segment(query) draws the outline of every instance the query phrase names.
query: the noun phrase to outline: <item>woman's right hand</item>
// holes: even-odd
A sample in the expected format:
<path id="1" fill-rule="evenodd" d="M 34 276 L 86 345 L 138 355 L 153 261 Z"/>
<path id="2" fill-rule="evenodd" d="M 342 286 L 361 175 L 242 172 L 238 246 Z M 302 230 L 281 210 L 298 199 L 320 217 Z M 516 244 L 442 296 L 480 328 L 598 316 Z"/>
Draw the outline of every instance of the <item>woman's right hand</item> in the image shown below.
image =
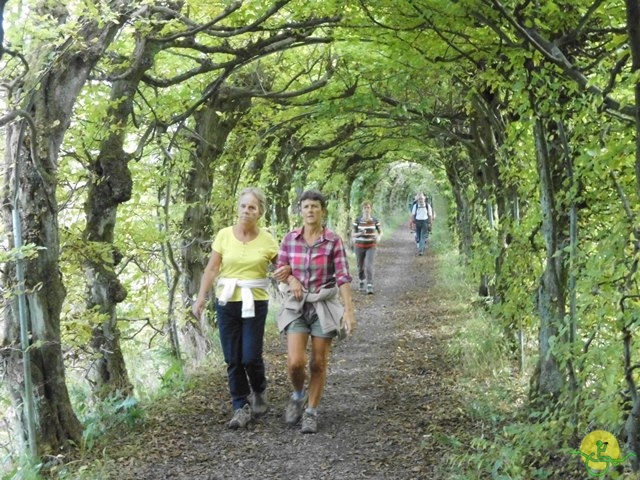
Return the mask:
<path id="1" fill-rule="evenodd" d="M 288 278 L 291 274 L 291 267 L 288 265 L 283 265 L 277 269 L 272 273 L 272 277 L 278 281 L 283 283 L 287 281 Z"/>
<path id="2" fill-rule="evenodd" d="M 346 330 L 347 335 L 352 336 L 355 331 L 356 327 L 356 323 L 355 316 L 353 310 L 346 309 L 343 317 L 344 323 Z"/>
<path id="3" fill-rule="evenodd" d="M 198 299 L 193 303 L 192 308 L 192 312 L 196 319 L 200 320 L 202 312 L 204 308 L 204 301 L 200 299 Z"/>

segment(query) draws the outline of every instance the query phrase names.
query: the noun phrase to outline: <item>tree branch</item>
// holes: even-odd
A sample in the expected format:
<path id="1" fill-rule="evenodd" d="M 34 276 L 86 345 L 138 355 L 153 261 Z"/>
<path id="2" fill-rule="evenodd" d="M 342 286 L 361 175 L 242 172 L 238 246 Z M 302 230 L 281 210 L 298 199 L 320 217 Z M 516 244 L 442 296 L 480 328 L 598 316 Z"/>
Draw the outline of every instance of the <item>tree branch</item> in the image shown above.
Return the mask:
<path id="1" fill-rule="evenodd" d="M 554 43 L 546 39 L 538 32 L 534 29 L 524 27 L 511 15 L 506 10 L 499 0 L 491 0 L 491 3 L 513 27 L 521 37 L 543 56 L 547 60 L 560 68 L 568 79 L 572 80 L 584 90 L 601 98 L 606 109 L 615 113 L 628 122 L 635 122 L 635 118 L 636 106 L 630 106 L 622 107 L 619 102 L 610 97 L 594 85 L 590 84 L 584 74 L 569 61 L 558 46 Z"/>

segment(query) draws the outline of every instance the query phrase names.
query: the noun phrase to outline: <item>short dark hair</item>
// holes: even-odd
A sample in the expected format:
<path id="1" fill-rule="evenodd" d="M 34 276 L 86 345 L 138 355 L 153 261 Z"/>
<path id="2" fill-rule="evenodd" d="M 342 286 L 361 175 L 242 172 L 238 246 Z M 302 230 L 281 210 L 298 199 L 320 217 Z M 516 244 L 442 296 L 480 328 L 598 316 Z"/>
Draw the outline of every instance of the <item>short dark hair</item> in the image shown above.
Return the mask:
<path id="1" fill-rule="evenodd" d="M 326 198 L 320 191 L 315 189 L 311 189 L 303 192 L 299 200 L 300 205 L 304 200 L 308 200 L 319 201 L 323 210 L 326 210 L 327 206 Z"/>

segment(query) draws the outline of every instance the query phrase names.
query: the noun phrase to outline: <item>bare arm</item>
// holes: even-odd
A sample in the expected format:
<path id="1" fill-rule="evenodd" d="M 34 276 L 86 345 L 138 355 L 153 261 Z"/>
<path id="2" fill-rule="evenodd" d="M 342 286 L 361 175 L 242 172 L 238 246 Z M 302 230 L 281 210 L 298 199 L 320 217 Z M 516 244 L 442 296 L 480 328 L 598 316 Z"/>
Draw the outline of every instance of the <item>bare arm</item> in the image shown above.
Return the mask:
<path id="1" fill-rule="evenodd" d="M 192 307 L 192 311 L 195 317 L 199 319 L 206 303 L 208 293 L 212 287 L 219 273 L 222 257 L 218 252 L 212 251 L 211 255 L 203 273 L 201 280 L 199 292 L 197 298 Z"/>
<path id="2" fill-rule="evenodd" d="M 288 265 L 283 265 L 275 270 L 272 274 L 272 277 L 279 282 L 286 283 L 288 278 L 291 274 L 291 267 Z M 274 264 L 276 263 L 274 258 Z"/>
<path id="3" fill-rule="evenodd" d="M 353 334 L 356 328 L 356 323 L 353 304 L 352 299 L 352 292 L 350 283 L 344 283 L 339 288 L 340 294 L 345 308 L 344 315 L 345 324 L 347 332 L 349 335 Z"/>

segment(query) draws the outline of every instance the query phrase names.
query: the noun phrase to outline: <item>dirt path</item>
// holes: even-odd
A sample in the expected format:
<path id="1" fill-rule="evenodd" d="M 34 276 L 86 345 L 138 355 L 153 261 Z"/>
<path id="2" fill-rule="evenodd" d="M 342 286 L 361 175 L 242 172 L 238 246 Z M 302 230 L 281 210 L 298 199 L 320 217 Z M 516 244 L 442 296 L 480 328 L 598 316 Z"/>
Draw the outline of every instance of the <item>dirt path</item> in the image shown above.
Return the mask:
<path id="1" fill-rule="evenodd" d="M 326 389 L 321 405 L 318 434 L 302 435 L 298 429 L 283 424 L 282 415 L 290 390 L 285 368 L 286 350 L 282 340 L 274 335 L 266 347 L 271 411 L 244 431 L 230 431 L 225 427 L 230 415 L 227 386 L 223 373 L 200 383 L 196 390 L 154 408 L 142 426 L 105 450 L 111 459 L 102 464 L 101 478 L 148 480 L 169 479 L 400 479 L 439 478 L 438 460 L 446 447 L 447 435 L 463 427 L 465 421 L 451 382 L 453 371 L 444 354 L 449 328 L 445 328 L 447 313 L 432 296 L 434 259 L 429 252 L 423 257 L 417 257 L 409 232 L 402 229 L 383 242 L 376 259 L 376 292 L 373 296 L 354 293 L 358 330 L 355 336 L 334 346 Z"/>

